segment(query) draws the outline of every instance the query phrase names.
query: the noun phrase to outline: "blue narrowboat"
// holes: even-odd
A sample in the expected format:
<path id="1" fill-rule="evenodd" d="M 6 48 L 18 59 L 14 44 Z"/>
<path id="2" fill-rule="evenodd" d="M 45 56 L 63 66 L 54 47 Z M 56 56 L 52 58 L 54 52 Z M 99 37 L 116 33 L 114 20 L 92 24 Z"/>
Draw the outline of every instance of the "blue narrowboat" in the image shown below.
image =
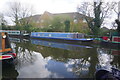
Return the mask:
<path id="1" fill-rule="evenodd" d="M 85 38 L 85 34 L 79 33 L 68 33 L 54 32 L 31 32 L 31 33 L 30 37 L 33 38 L 38 38 L 51 39 L 59 39 L 63 40 L 76 41 L 86 41 L 84 42 L 88 41 L 92 41 L 95 39 L 93 38 Z"/>

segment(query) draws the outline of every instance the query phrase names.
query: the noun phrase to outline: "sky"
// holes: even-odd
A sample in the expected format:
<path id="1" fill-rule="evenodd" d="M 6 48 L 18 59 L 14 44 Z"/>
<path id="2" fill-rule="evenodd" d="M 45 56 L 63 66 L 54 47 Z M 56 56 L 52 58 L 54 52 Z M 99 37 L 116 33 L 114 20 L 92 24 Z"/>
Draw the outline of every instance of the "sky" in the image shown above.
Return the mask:
<path id="1" fill-rule="evenodd" d="M 82 2 L 91 1 L 93 0 L 0 0 L 0 9 L 2 12 L 6 12 L 4 11 L 7 10 L 9 2 L 13 2 L 16 1 L 26 4 L 32 5 L 33 7 L 34 13 L 37 14 L 41 14 L 45 12 L 43 11 L 47 11 L 53 13 L 59 13 L 72 12 L 76 12 L 76 10 L 77 6 Z M 109 0 L 112 1 L 120 1 L 118 0 Z M 110 1 L 108 0 L 102 0 L 105 1 Z"/>
<path id="2" fill-rule="evenodd" d="M 81 2 L 81 0 L 15 0 L 21 2 L 22 3 L 28 4 L 33 6 L 34 12 L 36 14 L 41 14 L 45 11 L 47 11 L 53 13 L 60 13 L 71 12 L 75 12 L 76 10 L 77 5 Z M 11 2 L 16 1 L 14 0 L 0 0 L 0 10 L 5 11 L 5 8 L 9 7 L 7 6 L 9 2 Z"/>
<path id="3" fill-rule="evenodd" d="M 32 10 L 34 15 L 37 14 L 42 14 L 46 11 L 50 12 L 51 13 L 61 13 L 72 12 L 76 12 L 77 4 L 78 6 L 81 0 L 0 0 L 0 12 L 4 13 L 6 15 L 7 12 L 9 8 L 8 4 L 9 6 L 9 2 L 12 2 L 17 1 L 21 3 L 22 5 L 22 3 L 27 5 L 31 5 L 33 9 Z M 10 19 L 9 17 L 5 16 L 5 18 L 10 26 L 11 25 L 13 24 Z"/>
<path id="4" fill-rule="evenodd" d="M 77 6 L 80 5 L 81 2 L 88 2 L 93 0 L 0 0 L 0 12 L 6 13 L 8 10 L 8 6 L 9 2 L 12 2 L 17 1 L 23 3 L 23 4 L 32 5 L 33 9 L 34 16 L 36 14 L 42 14 L 46 11 L 50 12 L 51 13 L 61 13 L 72 12 L 76 12 L 77 10 Z M 8 24 L 12 24 L 11 23 L 9 19 L 9 17 L 6 16 L 5 18 L 7 19 L 8 23 Z M 120 0 L 103 0 L 106 1 L 120 1 Z"/>

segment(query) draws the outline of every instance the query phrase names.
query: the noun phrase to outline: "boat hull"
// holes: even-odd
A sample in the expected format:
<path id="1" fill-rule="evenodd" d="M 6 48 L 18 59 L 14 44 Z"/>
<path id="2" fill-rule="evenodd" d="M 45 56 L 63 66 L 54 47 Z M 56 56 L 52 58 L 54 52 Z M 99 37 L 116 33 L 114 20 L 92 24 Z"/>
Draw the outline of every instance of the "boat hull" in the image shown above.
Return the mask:
<path id="1" fill-rule="evenodd" d="M 97 38 L 95 39 L 99 41 L 97 42 L 104 46 L 108 47 L 112 47 L 113 49 L 113 47 L 120 48 L 120 37 L 118 36 L 106 37 L 108 36 L 104 36 L 100 38 Z"/>
<path id="2" fill-rule="evenodd" d="M 120 48 L 120 43 L 114 43 L 105 41 L 101 41 L 100 44 L 108 47 L 115 47 Z"/>

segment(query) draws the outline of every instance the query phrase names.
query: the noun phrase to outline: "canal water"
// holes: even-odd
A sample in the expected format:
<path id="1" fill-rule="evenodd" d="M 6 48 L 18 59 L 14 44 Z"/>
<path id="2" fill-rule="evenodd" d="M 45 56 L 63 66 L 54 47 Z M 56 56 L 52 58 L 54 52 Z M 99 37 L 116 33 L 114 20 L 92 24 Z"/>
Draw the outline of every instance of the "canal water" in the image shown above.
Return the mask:
<path id="1" fill-rule="evenodd" d="M 94 78 L 95 72 L 100 69 L 105 69 L 110 70 L 111 67 L 114 67 L 120 69 L 120 59 L 119 61 L 120 56 L 119 49 L 114 48 L 110 48 L 97 45 L 93 44 L 89 45 L 79 44 L 65 43 L 53 41 L 49 41 L 32 39 L 26 39 L 10 38 L 11 40 L 11 44 L 14 52 L 17 53 L 17 58 L 15 61 L 15 62 L 14 66 L 10 66 L 4 67 L 2 69 L 2 77 L 5 78 Z"/>

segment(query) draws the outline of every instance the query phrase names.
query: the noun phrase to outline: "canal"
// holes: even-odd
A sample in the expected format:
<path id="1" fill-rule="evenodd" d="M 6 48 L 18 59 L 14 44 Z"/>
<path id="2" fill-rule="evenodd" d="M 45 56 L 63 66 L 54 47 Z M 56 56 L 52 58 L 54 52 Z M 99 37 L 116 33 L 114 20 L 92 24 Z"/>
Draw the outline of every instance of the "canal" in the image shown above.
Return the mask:
<path id="1" fill-rule="evenodd" d="M 17 53 L 17 58 L 14 66 L 10 66 L 4 67 L 2 69 L 2 77 L 5 78 L 94 78 L 95 72 L 98 70 L 102 68 L 109 69 L 110 67 L 114 67 L 120 69 L 120 62 L 119 58 L 120 58 L 119 50 L 115 48 L 109 48 L 97 45 L 92 44 L 92 45 L 77 44 L 67 43 L 58 42 L 52 41 L 39 40 L 31 39 L 26 39 L 10 38 L 11 40 L 11 44 L 14 52 Z"/>

